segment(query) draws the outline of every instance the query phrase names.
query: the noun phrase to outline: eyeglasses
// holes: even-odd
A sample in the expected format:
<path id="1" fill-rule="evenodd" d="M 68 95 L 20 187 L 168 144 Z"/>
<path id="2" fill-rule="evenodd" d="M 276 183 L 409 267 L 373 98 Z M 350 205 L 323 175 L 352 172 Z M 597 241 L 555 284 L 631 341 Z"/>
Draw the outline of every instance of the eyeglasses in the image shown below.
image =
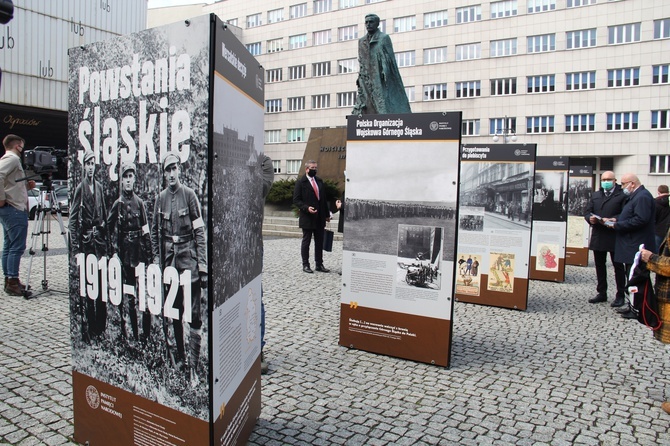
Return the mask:
<path id="1" fill-rule="evenodd" d="M 615 178 L 606 178 L 602 177 L 601 180 L 604 181 L 615 181 Z"/>
<path id="2" fill-rule="evenodd" d="M 626 187 L 628 186 L 626 185 L 633 183 L 633 181 L 629 181 L 627 182 L 622 182 L 621 186 L 625 188 Z"/>

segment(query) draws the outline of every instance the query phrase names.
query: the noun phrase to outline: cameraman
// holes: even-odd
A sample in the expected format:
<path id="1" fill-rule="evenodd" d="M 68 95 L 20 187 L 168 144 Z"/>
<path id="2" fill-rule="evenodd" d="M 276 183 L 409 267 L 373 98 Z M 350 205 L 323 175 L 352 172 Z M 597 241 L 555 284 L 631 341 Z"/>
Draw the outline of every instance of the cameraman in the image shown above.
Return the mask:
<path id="1" fill-rule="evenodd" d="M 4 242 L 2 254 L 2 267 L 5 277 L 4 291 L 10 295 L 28 298 L 32 295 L 19 280 L 20 261 L 26 247 L 26 241 L 28 229 L 28 199 L 27 190 L 35 187 L 36 183 L 31 180 L 24 182 L 25 174 L 21 164 L 21 156 L 25 143 L 24 139 L 16 135 L 11 134 L 4 137 L 3 144 L 6 151 L 5 155 L 0 158 L 0 205 L 0 219 L 4 232 Z"/>

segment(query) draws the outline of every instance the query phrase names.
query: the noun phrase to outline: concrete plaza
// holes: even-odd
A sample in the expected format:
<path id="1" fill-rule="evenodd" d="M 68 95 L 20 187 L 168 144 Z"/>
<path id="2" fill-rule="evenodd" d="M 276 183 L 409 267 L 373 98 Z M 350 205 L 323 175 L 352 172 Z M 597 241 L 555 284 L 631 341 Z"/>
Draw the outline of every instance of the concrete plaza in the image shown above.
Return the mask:
<path id="1" fill-rule="evenodd" d="M 649 330 L 637 322 L 622 319 L 608 304 L 588 304 L 586 300 L 594 295 L 594 269 L 568 266 L 566 283 L 531 282 L 528 310 L 524 312 L 460 303 L 455 303 L 451 366 L 447 369 L 338 346 L 341 253 L 342 243 L 336 240 L 333 253 L 326 253 L 325 262 L 331 273 L 303 274 L 299 257 L 300 239 L 294 238 L 266 238 L 264 283 L 267 324 L 265 356 L 270 363 L 270 373 L 262 378 L 263 408 L 249 445 L 480 445 L 670 445 L 670 416 L 661 411 L 659 403 L 670 398 L 670 356 Z M 66 295 L 50 291 L 30 301 L 0 293 L 0 444 L 25 445 L 67 445 L 72 444 L 73 424 L 68 304 Z M 47 258 L 49 287 L 54 290 L 67 290 L 67 255 L 62 237 L 51 233 Z M 35 288 L 41 289 L 43 257 L 39 250 L 34 258 L 31 282 Z M 30 260 L 25 257 L 21 268 L 24 272 Z"/>

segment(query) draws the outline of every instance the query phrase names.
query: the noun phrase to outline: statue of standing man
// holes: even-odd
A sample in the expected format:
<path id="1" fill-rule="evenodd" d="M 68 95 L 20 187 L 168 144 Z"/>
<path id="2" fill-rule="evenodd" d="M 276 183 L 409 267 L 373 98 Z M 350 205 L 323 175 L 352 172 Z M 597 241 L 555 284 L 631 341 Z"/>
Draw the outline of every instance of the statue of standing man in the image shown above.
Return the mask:
<path id="1" fill-rule="evenodd" d="M 412 113 L 397 65 L 390 37 L 379 30 L 380 17 L 375 14 L 369 14 L 364 17 L 367 35 L 361 38 L 358 45 L 359 73 L 357 84 L 358 89 L 357 102 L 352 112 L 353 115 L 404 113 Z"/>

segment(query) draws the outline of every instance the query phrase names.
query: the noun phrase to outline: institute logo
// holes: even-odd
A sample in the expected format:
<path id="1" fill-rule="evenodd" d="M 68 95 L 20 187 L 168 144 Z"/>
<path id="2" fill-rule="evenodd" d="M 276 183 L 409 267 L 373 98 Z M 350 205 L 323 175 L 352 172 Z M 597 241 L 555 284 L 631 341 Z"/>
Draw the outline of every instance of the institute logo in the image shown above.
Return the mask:
<path id="1" fill-rule="evenodd" d="M 519 156 L 521 155 L 521 151 L 520 149 L 516 149 L 514 152 L 514 155 L 518 157 Z"/>
<path id="2" fill-rule="evenodd" d="M 89 385 L 86 389 L 85 393 L 87 402 L 92 409 L 97 409 L 100 405 L 100 395 L 97 389 L 93 385 Z"/>
<path id="3" fill-rule="evenodd" d="M 439 127 L 439 125 L 436 121 L 432 121 L 429 125 L 430 130 L 433 131 L 437 131 Z"/>

